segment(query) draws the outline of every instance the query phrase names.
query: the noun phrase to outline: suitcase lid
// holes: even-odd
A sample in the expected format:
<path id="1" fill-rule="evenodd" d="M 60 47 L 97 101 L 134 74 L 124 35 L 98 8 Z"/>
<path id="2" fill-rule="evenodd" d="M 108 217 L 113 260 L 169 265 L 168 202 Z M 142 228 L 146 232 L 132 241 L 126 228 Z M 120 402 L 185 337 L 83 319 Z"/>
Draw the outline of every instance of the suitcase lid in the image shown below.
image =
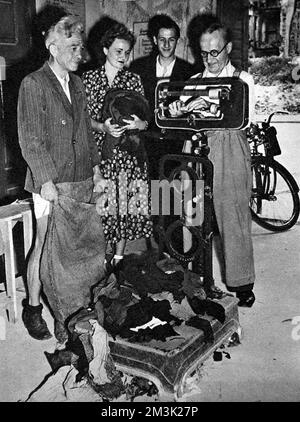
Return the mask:
<path id="1" fill-rule="evenodd" d="M 174 81 L 170 82 L 169 79 L 160 80 L 157 84 L 155 92 L 155 118 L 157 126 L 163 129 L 176 129 L 193 131 L 216 130 L 224 130 L 228 129 L 237 130 L 245 128 L 249 121 L 249 85 L 238 77 L 225 78 L 192 78 L 187 81 Z M 185 113 L 177 117 L 172 117 L 169 111 L 169 106 L 173 101 L 180 100 L 184 105 L 188 105 L 192 101 L 201 97 L 206 104 L 207 108 L 202 107 Z"/>

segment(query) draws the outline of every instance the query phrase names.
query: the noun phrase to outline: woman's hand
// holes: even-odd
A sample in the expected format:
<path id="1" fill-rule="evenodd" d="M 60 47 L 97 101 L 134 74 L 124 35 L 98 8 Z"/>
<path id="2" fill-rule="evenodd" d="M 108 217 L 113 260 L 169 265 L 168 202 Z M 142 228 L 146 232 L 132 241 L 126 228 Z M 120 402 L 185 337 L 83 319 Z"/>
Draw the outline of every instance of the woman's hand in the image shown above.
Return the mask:
<path id="1" fill-rule="evenodd" d="M 133 114 L 132 116 L 133 120 L 129 119 L 123 119 L 124 122 L 128 124 L 127 125 L 123 127 L 127 130 L 145 130 L 147 127 L 147 122 L 142 120 L 137 116 Z"/>
<path id="2" fill-rule="evenodd" d="M 126 129 L 126 126 L 120 127 L 120 126 L 116 124 L 112 124 L 111 121 L 113 119 L 109 118 L 103 123 L 103 132 L 110 134 L 112 136 L 117 138 L 122 136 Z"/>

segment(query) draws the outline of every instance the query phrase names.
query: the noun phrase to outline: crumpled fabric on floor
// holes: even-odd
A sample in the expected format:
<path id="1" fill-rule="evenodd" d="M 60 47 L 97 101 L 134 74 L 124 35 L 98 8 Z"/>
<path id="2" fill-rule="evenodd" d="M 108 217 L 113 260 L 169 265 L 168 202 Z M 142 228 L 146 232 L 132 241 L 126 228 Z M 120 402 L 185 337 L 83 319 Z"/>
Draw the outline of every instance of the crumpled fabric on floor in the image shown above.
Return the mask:
<path id="1" fill-rule="evenodd" d="M 32 392 L 27 399 L 26 402 L 103 402 L 103 400 L 85 380 L 78 383 L 76 379 L 78 372 L 73 365 L 62 367 L 55 373 L 48 377 L 42 385 L 38 386 L 37 389 Z"/>
<path id="2" fill-rule="evenodd" d="M 124 390 L 124 388 L 119 371 L 117 371 L 111 356 L 109 346 L 108 335 L 104 328 L 99 324 L 97 320 L 91 319 L 87 322 L 85 314 L 82 320 L 78 318 L 74 328 L 73 336 L 77 331 L 84 350 L 84 355 L 88 363 L 88 368 L 81 368 L 81 375 L 79 372 L 77 380 L 81 379 L 80 375 L 87 378 L 91 386 L 102 396 L 108 399 L 112 399 L 120 396 Z M 84 359 L 80 355 L 79 358 Z"/>
<path id="3" fill-rule="evenodd" d="M 90 319 L 89 322 L 90 326 L 87 330 L 87 332 L 80 333 L 79 338 L 83 345 L 88 364 L 88 368 L 87 379 L 89 383 L 97 393 L 109 400 L 119 397 L 124 391 L 124 386 L 119 371 L 117 371 L 111 356 L 110 351 L 107 332 L 99 325 L 98 321 Z M 80 321 L 78 321 L 75 327 L 75 331 L 79 329 Z M 81 324 L 81 330 L 85 330 L 83 328 Z M 85 325 L 88 321 L 84 321 Z"/>
<path id="4" fill-rule="evenodd" d="M 147 252 L 145 254 L 141 255 L 132 254 L 124 257 L 123 269 L 122 273 L 127 281 L 132 284 L 140 296 L 144 296 L 150 293 L 159 293 L 163 291 L 167 291 L 172 292 L 175 298 L 179 297 L 182 299 L 184 295 L 180 290 L 183 279 L 183 275 L 182 271 L 177 271 L 171 274 L 167 274 L 156 266 L 157 254 L 153 254 L 153 256 Z"/>
<path id="5" fill-rule="evenodd" d="M 147 342 L 152 340 L 152 339 L 164 341 L 169 337 L 178 336 L 179 334 L 174 330 L 170 324 L 179 325 L 183 322 L 178 318 L 170 313 L 171 307 L 170 302 L 167 300 L 156 301 L 148 297 L 142 299 L 138 302 L 128 307 L 127 310 L 126 318 L 122 324 L 118 325 L 115 320 L 113 324 L 109 324 L 109 320 L 105 319 L 104 328 L 114 337 L 118 336 L 128 339 L 133 342 Z M 162 321 L 166 321 L 167 324 L 158 326 L 153 328 L 140 329 L 137 333 L 129 329 L 132 328 L 139 327 L 151 321 L 153 317 L 155 317 Z"/>
<path id="6" fill-rule="evenodd" d="M 107 332 L 94 320 L 89 320 L 93 328 L 93 332 L 90 336 L 90 340 L 93 350 L 93 357 L 89 364 L 88 381 L 95 391 L 99 393 L 103 397 L 109 400 L 119 397 L 124 392 L 125 388 L 122 381 L 120 372 L 116 368 L 110 353 L 110 351 Z"/>
<path id="7" fill-rule="evenodd" d="M 89 375 L 95 384 L 102 385 L 110 382 L 106 371 L 105 364 L 108 358 L 108 355 L 110 351 L 109 346 L 108 339 L 108 335 L 106 331 L 94 320 L 90 320 L 90 324 L 92 325 L 93 329 L 93 333 L 91 337 L 91 341 L 93 349 L 93 357 L 89 364 Z"/>
<path id="8" fill-rule="evenodd" d="M 206 299 L 207 297 L 203 286 L 203 282 L 201 282 L 200 276 L 190 271 L 186 271 L 184 276 L 184 280 L 182 284 L 182 289 L 186 296 L 191 298 L 195 296 L 199 298 L 200 299 Z"/>
<path id="9" fill-rule="evenodd" d="M 119 285 L 117 280 L 113 273 L 105 277 L 93 286 L 91 290 L 91 298 L 89 306 L 85 308 L 81 308 L 75 312 L 68 318 L 67 323 L 67 328 L 71 334 L 74 332 L 75 326 L 78 322 L 82 323 L 91 319 L 97 320 L 100 325 L 103 326 L 104 319 L 106 310 L 105 309 L 105 303 L 114 303 L 119 300 L 123 303 L 123 292 Z"/>
<path id="10" fill-rule="evenodd" d="M 200 299 L 196 297 L 192 297 L 194 298 L 187 298 L 188 302 L 195 313 L 197 315 L 202 315 L 206 314 L 212 316 L 218 320 L 219 322 L 224 323 L 226 316 L 225 312 L 225 308 L 220 304 L 212 300 L 207 299 L 203 300 Z"/>
<path id="11" fill-rule="evenodd" d="M 119 297 L 120 293 L 120 287 L 117 279 L 114 273 L 112 273 L 107 276 L 105 280 L 102 280 L 94 286 L 93 285 L 92 292 L 92 301 L 90 302 L 96 303 L 98 303 L 97 302 L 101 296 L 104 296 L 111 299 L 115 299 Z"/>
<path id="12" fill-rule="evenodd" d="M 172 274 L 179 271 L 184 272 L 184 269 L 180 263 L 174 258 L 165 258 L 156 262 L 156 266 L 162 271 L 166 274 Z"/>
<path id="13" fill-rule="evenodd" d="M 102 402 L 107 400 L 99 395 L 85 379 L 78 382 L 78 371 L 73 365 L 69 365 L 60 368 L 57 372 L 48 377 L 44 382 L 33 391 L 25 401 L 28 402 Z M 132 401 L 137 397 L 146 395 L 150 397 L 153 396 L 158 395 L 158 390 L 154 383 L 142 377 L 129 377 L 131 381 L 126 381 L 126 377 L 123 376 L 125 388 L 123 392 L 125 400 Z"/>
<path id="14" fill-rule="evenodd" d="M 71 350 L 64 349 L 62 350 L 55 350 L 54 353 L 50 353 L 46 351 L 44 353 L 51 368 L 53 372 L 56 372 L 59 368 L 64 366 L 68 366 L 72 364 L 72 360 L 74 355 Z"/>
<path id="15" fill-rule="evenodd" d="M 59 195 L 58 205 L 53 205 L 49 218 L 48 228 L 41 260 L 41 278 L 44 290 L 56 320 L 61 324 L 65 323 L 66 318 L 81 308 L 88 306 L 91 299 L 91 287 L 104 277 L 104 262 L 106 245 L 100 218 L 96 211 L 95 204 L 91 203 L 93 183 L 91 179 L 83 182 L 57 184 Z"/>
<path id="16" fill-rule="evenodd" d="M 131 328 L 143 325 L 151 320 L 153 316 L 156 317 L 162 321 L 166 321 L 169 322 L 173 321 L 179 324 L 182 322 L 170 313 L 171 307 L 169 300 L 155 301 L 148 296 L 137 303 L 129 307 L 127 311 L 127 315 L 125 320 L 120 329 Z"/>
<path id="17" fill-rule="evenodd" d="M 146 395 L 150 397 L 155 396 L 153 395 L 158 395 L 158 389 L 154 383 L 146 379 L 141 377 L 137 376 L 133 377 L 130 383 L 126 387 L 126 399 L 133 401 L 136 397 Z"/>
<path id="18" fill-rule="evenodd" d="M 92 343 L 91 334 L 88 332 L 83 333 L 79 334 L 79 338 L 83 346 L 85 355 L 87 360 L 88 364 L 92 361 L 94 354 L 94 352 Z"/>
<path id="19" fill-rule="evenodd" d="M 46 355 L 53 371 L 60 367 L 70 365 L 71 361 L 77 371 L 75 381 L 77 383 L 87 380 L 88 384 L 102 397 L 109 400 L 119 397 L 124 391 L 124 386 L 121 378 L 121 374 L 117 370 L 110 354 L 108 335 L 104 329 L 95 319 L 86 320 L 86 314 L 81 321 L 78 314 L 74 328 L 74 332 L 72 333 L 73 341 L 69 340 L 65 350 L 61 350 L 51 354 L 47 353 Z M 78 347 L 80 342 L 83 347 Z"/>
<path id="20" fill-rule="evenodd" d="M 142 343 L 149 342 L 152 340 L 156 340 L 165 342 L 169 338 L 178 336 L 182 336 L 176 332 L 173 327 L 168 324 L 160 325 L 153 328 L 147 328 L 138 330 L 138 332 L 131 331 L 130 329 L 123 329 L 120 333 L 120 337 L 124 338 L 133 343 Z"/>
<path id="21" fill-rule="evenodd" d="M 115 324 L 119 326 L 123 323 L 126 317 L 128 307 L 139 301 L 132 288 L 120 285 L 120 282 L 113 272 L 108 276 L 106 284 L 100 283 L 93 287 L 92 292 L 93 299 L 92 300 L 94 308 L 98 311 L 98 322 L 102 325 L 106 324 L 113 325 Z M 99 319 L 100 309 L 103 314 L 103 318 Z"/>
<path id="22" fill-rule="evenodd" d="M 207 320 L 198 316 L 193 316 L 195 317 L 190 318 L 186 323 L 187 326 L 191 326 L 195 328 L 200 329 L 203 331 L 204 335 L 204 340 L 212 343 L 214 340 L 214 335 L 210 321 Z"/>
<path id="23" fill-rule="evenodd" d="M 104 326 L 107 327 L 117 326 L 118 327 L 122 325 L 126 319 L 127 315 L 127 311 L 129 307 L 139 302 L 133 295 L 128 302 L 124 303 L 120 297 L 110 302 L 107 302 L 104 308 L 105 313 L 104 322 Z M 114 334 L 114 332 L 109 334 Z"/>

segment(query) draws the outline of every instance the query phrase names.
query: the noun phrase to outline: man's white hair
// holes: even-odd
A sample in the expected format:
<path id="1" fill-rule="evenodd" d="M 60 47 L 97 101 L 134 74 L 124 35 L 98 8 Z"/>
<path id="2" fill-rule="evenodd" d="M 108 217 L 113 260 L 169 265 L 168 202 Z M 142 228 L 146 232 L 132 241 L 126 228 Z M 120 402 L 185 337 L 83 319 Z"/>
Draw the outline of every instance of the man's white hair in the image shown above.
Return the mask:
<path id="1" fill-rule="evenodd" d="M 49 29 L 45 35 L 45 44 L 47 49 L 49 49 L 49 46 L 56 43 L 60 37 L 70 38 L 75 33 L 82 34 L 84 29 L 83 24 L 79 21 L 77 17 L 72 15 L 65 16 L 58 22 Z"/>

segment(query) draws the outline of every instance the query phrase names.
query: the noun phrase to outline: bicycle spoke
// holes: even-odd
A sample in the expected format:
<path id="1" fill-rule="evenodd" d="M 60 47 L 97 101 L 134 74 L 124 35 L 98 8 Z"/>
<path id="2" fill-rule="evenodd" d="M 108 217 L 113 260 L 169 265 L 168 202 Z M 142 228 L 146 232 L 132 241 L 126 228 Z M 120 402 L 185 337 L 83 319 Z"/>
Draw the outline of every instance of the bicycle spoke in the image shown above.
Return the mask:
<path id="1" fill-rule="evenodd" d="M 254 163 L 252 167 L 253 175 L 253 188 L 252 197 L 250 201 L 250 206 L 254 220 L 263 227 L 275 231 L 280 231 L 288 229 L 296 222 L 297 218 L 299 199 L 297 195 L 294 191 L 290 179 L 292 176 L 278 163 L 274 161 L 269 165 L 266 160 L 261 159 L 259 163 Z"/>

